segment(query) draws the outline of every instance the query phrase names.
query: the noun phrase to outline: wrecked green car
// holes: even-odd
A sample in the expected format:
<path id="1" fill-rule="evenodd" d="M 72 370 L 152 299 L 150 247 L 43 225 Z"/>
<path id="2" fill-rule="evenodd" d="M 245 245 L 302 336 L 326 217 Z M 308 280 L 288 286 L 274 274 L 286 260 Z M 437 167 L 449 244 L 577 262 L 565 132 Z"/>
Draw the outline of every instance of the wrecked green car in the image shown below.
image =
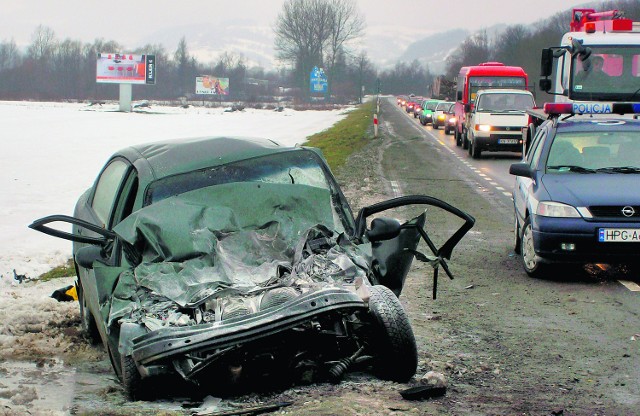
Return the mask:
<path id="1" fill-rule="evenodd" d="M 381 378 L 404 382 L 414 376 L 417 366 L 417 347 L 411 325 L 398 299 L 414 257 L 449 273 L 446 262 L 456 244 L 473 225 L 474 218 L 439 200 L 426 196 L 404 196 L 361 209 L 356 219 L 318 149 L 299 147 L 283 147 L 269 140 L 217 137 L 143 144 L 118 151 L 105 165 L 92 187 L 79 198 L 73 217 L 56 215 L 36 220 L 30 228 L 72 241 L 82 324 L 90 340 L 103 343 L 129 399 L 146 398 L 153 377 L 177 377 L 214 393 L 268 378 L 274 387 L 318 381 L 338 381 L 351 369 L 369 369 Z M 463 219 L 462 227 L 438 249 L 424 230 L 425 212 L 405 223 L 386 217 L 368 218 L 385 210 L 414 204 L 435 206 Z M 434 254 L 427 256 L 415 250 L 422 238 Z M 72 224 L 69 233 L 51 223 Z"/>

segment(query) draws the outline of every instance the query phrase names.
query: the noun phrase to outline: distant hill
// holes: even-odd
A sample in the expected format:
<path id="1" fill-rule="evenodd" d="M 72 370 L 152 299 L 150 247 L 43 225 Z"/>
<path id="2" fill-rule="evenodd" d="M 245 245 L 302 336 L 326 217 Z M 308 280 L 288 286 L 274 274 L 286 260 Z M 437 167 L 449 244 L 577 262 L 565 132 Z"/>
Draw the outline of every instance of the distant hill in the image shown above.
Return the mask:
<path id="1" fill-rule="evenodd" d="M 446 58 L 450 52 L 456 49 L 470 33 L 466 30 L 462 29 L 456 29 L 445 32 L 437 33 L 421 39 L 410 44 L 408 46 L 404 52 L 397 60 L 409 63 L 417 60 L 421 63 L 427 65 L 432 73 L 439 73 L 443 71 Z"/>

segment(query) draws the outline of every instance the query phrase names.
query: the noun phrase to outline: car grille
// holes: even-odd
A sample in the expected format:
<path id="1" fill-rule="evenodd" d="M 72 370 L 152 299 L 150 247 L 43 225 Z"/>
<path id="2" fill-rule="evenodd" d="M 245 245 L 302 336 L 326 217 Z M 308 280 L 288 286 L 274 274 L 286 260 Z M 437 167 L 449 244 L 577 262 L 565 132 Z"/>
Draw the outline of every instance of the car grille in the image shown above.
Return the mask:
<path id="1" fill-rule="evenodd" d="M 631 216 L 625 216 L 622 211 L 625 206 L 590 206 L 589 210 L 594 217 L 622 218 L 640 218 L 640 206 L 629 206 L 634 209 L 634 214 Z"/>
<path id="2" fill-rule="evenodd" d="M 504 134 L 490 134 L 490 138 L 493 140 L 502 139 L 522 139 L 522 135 Z"/>
<path id="3" fill-rule="evenodd" d="M 512 132 L 516 132 L 521 134 L 521 130 L 523 128 L 519 126 L 496 126 L 495 129 L 497 131 L 503 131 Z"/>

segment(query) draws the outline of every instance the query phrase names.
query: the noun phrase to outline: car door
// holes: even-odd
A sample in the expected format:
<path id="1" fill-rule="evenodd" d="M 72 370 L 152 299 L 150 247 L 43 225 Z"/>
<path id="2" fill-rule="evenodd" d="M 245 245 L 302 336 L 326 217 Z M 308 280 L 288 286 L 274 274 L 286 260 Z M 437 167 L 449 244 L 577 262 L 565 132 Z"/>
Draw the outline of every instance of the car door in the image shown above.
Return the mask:
<path id="1" fill-rule="evenodd" d="M 535 198 L 534 193 L 534 179 L 522 176 L 516 176 L 513 197 L 516 217 L 520 228 L 521 227 L 527 215 L 527 210 L 533 203 L 532 198 Z M 531 147 L 525 157 L 525 161 L 531 170 L 536 170 L 548 132 L 548 128 L 539 128 L 533 140 Z"/>
<path id="2" fill-rule="evenodd" d="M 98 177 L 91 191 L 86 204 L 77 208 L 75 213 L 76 217 L 105 229 L 110 230 L 126 216 L 130 213 L 137 188 L 137 175 L 131 164 L 126 159 L 117 157 L 109 161 Z M 88 308 L 94 317 L 104 341 L 106 336 L 101 317 L 100 308 L 100 300 L 104 300 L 112 290 L 113 282 L 107 282 L 97 279 L 93 268 L 89 269 L 78 266 L 78 271 L 81 288 Z M 119 266 L 122 257 L 117 243 L 107 254 L 109 256 L 103 260 L 105 264 L 111 266 Z M 95 237 L 98 235 L 82 227 L 74 226 L 73 235 Z M 74 242 L 74 259 L 77 252 L 88 244 L 80 242 Z"/>
<path id="3" fill-rule="evenodd" d="M 437 269 L 441 266 L 448 275 L 452 277 L 444 260 L 450 260 L 453 249 L 476 221 L 473 217 L 441 200 L 425 195 L 412 195 L 395 198 L 360 209 L 356 220 L 355 237 L 359 239 L 365 238 L 371 241 L 373 261 L 372 266 L 373 276 L 372 283 L 387 286 L 399 297 L 414 257 L 424 261 L 433 262 L 435 273 L 433 278 L 437 280 Z M 460 228 L 441 246 L 437 247 L 427 234 L 425 227 L 427 220 L 426 211 L 403 224 L 394 225 L 395 220 L 387 218 L 382 220 L 386 232 L 395 226 L 397 231 L 395 235 L 387 233 L 386 237 L 376 241 L 370 238 L 367 228 L 367 217 L 392 209 L 410 205 L 423 205 L 435 207 L 448 212 L 464 220 Z M 429 257 L 416 251 L 421 237 L 434 255 Z M 434 298 L 436 286 L 434 281 Z"/>

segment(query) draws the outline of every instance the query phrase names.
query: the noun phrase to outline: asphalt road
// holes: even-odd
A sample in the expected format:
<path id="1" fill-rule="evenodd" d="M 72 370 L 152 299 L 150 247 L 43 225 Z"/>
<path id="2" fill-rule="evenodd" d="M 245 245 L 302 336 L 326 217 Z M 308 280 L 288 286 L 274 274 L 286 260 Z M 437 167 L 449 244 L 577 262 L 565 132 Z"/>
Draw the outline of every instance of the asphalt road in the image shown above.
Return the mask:
<path id="1" fill-rule="evenodd" d="M 426 193 L 449 202 L 476 217 L 476 225 L 454 252 L 451 263 L 457 279 L 442 282 L 436 302 L 427 302 L 427 316 L 438 316 L 437 321 L 423 326 L 419 319 L 413 321 L 415 333 L 426 331 L 437 335 L 437 340 L 426 340 L 424 346 L 432 357 L 431 366 L 437 368 L 440 361 L 445 361 L 444 370 L 452 385 L 448 400 L 441 403 L 443 414 L 566 414 L 573 415 L 632 415 L 640 413 L 640 296 L 637 290 L 640 277 L 632 275 L 624 266 L 589 266 L 584 269 L 542 279 L 532 279 L 526 275 L 513 251 L 513 209 L 511 195 L 512 178 L 508 173 L 508 166 L 521 158 L 515 153 L 490 153 L 479 160 L 472 159 L 442 131 L 423 126 L 391 100 L 383 100 L 380 119 L 383 139 L 388 140 L 381 157 L 383 168 L 394 194 Z M 411 316 L 425 316 L 425 310 L 415 305 L 412 294 L 420 295 L 423 285 L 413 286 L 416 279 L 409 279 L 410 294 L 403 297 Z"/>

